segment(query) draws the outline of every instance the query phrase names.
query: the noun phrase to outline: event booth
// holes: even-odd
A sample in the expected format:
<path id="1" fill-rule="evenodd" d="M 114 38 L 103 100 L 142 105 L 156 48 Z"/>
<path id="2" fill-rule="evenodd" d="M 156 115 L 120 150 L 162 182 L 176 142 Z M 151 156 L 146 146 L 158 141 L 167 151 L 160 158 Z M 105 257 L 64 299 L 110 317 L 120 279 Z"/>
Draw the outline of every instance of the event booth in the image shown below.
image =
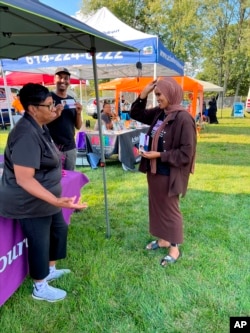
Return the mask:
<path id="1" fill-rule="evenodd" d="M 50 61 L 56 66 L 62 66 L 66 65 L 61 62 L 62 58 L 71 60 L 76 58 L 80 53 L 84 57 L 88 57 L 91 64 L 92 78 L 94 78 L 96 94 L 98 100 L 98 90 L 97 84 L 98 80 L 96 58 L 98 53 L 114 53 L 126 51 L 133 53 L 138 50 L 131 46 L 106 35 L 87 25 L 73 18 L 50 7 L 42 4 L 38 1 L 6 0 L 0 0 L 0 63 L 4 72 L 8 70 L 13 71 L 22 70 L 26 69 L 21 65 L 23 60 L 29 65 L 27 67 L 32 68 L 35 61 L 39 67 Z M 110 237 L 110 230 L 108 214 L 105 168 L 103 167 L 105 209 L 106 213 L 107 236 Z M 103 147 L 101 139 L 101 161 L 105 167 L 105 162 Z M 98 120 L 101 124 L 100 112 L 98 112 Z M 9 107 L 10 119 L 12 119 L 11 111 Z M 5 65 L 9 64 L 11 68 L 6 68 Z M 102 133 L 100 128 L 100 138 L 102 138 Z M 19 62 L 19 70 L 17 67 Z M 41 63 L 38 62 L 41 58 Z"/>
<path id="2" fill-rule="evenodd" d="M 8 111 L 8 107 L 12 108 L 12 104 L 17 94 L 22 86 L 30 82 L 45 85 L 54 85 L 54 75 L 47 74 L 43 73 L 22 72 L 15 71 L 8 74 L 3 77 L 0 76 L 0 90 L 1 94 L 0 99 L 0 113 Z M 70 84 L 75 85 L 79 85 L 80 89 L 80 98 L 82 101 L 82 85 L 86 84 L 86 80 L 81 80 L 74 77 L 70 77 Z M 7 118 L 7 123 L 10 124 L 10 115 L 5 114 Z M 0 120 L 0 126 L 1 124 L 1 119 Z"/>
<path id="3" fill-rule="evenodd" d="M 98 79 L 109 78 L 143 76 L 151 76 L 156 77 L 160 75 L 165 76 L 174 76 L 183 75 L 184 71 L 184 63 L 168 50 L 164 46 L 158 36 L 147 34 L 132 28 L 121 21 L 105 7 L 97 11 L 94 15 L 86 19 L 78 17 L 79 20 L 73 20 L 81 24 L 80 19 L 91 31 L 98 31 L 102 36 L 106 36 L 107 40 L 112 39 L 121 44 L 125 41 L 128 46 L 126 50 L 121 47 L 120 50 L 110 48 L 110 51 L 106 51 L 109 47 L 100 49 L 96 48 L 95 67 L 97 71 L 93 71 L 93 55 L 91 51 L 91 47 L 86 48 L 83 42 L 84 47 L 82 53 L 75 47 L 67 47 L 64 51 L 59 47 L 54 47 L 55 53 L 58 49 L 59 54 L 51 54 L 51 50 L 46 54 L 46 48 L 34 55 L 34 53 L 28 53 L 28 56 L 19 58 L 15 56 L 8 58 L 0 55 L 2 59 L 0 63 L 4 74 L 7 70 L 12 72 L 19 71 L 48 74 L 54 73 L 56 67 L 61 66 L 69 67 L 72 77 L 76 77 L 80 79 L 94 79 L 96 74 Z M 36 4 L 32 4 L 36 10 L 45 10 Z"/>
<path id="4" fill-rule="evenodd" d="M 183 103 L 187 108 L 190 113 L 195 117 L 197 113 L 202 111 L 203 95 L 203 87 L 198 81 L 186 76 L 182 76 L 178 77 L 173 77 L 177 82 L 183 88 L 184 92 L 184 99 Z M 99 84 L 99 90 L 115 90 L 116 98 L 116 102 L 117 100 L 116 107 L 118 104 L 119 98 L 122 92 L 133 92 L 139 94 L 142 89 L 149 83 L 153 80 L 153 77 L 136 77 L 132 78 L 122 78 L 116 79 L 106 83 Z"/>

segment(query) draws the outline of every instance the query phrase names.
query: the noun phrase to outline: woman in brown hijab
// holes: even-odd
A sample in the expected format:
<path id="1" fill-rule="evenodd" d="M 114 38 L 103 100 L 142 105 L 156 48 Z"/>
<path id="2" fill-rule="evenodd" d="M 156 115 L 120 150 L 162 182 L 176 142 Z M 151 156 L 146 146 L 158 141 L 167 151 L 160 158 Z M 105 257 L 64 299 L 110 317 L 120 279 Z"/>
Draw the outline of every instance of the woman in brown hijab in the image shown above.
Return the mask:
<path id="1" fill-rule="evenodd" d="M 183 241 L 183 224 L 182 215 L 179 208 L 179 195 L 184 196 L 187 190 L 189 175 L 193 170 L 196 146 L 196 128 L 194 119 L 181 105 L 183 94 L 182 88 L 177 83 L 174 79 L 169 77 L 153 81 L 142 90 L 140 95 L 132 105 L 130 115 L 134 119 L 150 126 L 148 131 L 149 139 L 149 151 L 143 151 L 139 171 L 147 173 L 149 206 L 149 230 L 152 235 L 157 238 L 146 246 L 146 250 L 155 250 L 160 248 L 164 248 L 168 249 L 168 253 L 160 262 L 161 266 L 166 266 L 177 261 L 181 255 L 179 246 Z M 153 90 L 156 96 L 158 106 L 150 109 L 146 109 L 147 97 Z"/>

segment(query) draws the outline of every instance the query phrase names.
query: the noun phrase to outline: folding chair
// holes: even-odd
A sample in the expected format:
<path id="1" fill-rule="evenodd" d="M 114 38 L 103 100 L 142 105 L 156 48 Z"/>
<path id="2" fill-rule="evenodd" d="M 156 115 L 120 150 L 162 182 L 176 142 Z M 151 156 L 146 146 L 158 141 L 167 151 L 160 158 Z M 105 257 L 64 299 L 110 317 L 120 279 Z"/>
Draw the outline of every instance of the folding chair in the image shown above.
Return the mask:
<path id="1" fill-rule="evenodd" d="M 76 166 L 89 166 L 89 163 L 87 159 L 87 155 L 88 151 L 87 150 L 86 133 L 81 131 L 76 133 L 76 147 L 77 151 Z"/>

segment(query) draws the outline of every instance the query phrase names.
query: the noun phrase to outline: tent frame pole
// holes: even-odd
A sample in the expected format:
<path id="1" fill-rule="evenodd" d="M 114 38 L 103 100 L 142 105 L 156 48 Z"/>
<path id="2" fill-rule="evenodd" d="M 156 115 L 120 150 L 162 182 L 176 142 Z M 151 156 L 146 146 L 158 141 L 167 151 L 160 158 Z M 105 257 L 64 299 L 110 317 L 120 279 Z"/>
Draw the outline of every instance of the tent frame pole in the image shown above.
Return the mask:
<path id="1" fill-rule="evenodd" d="M 153 64 L 154 68 L 153 80 L 156 80 L 157 78 L 157 66 L 156 62 Z M 155 94 L 153 92 L 153 107 L 155 107 L 157 105 L 156 98 Z"/>
<path id="2" fill-rule="evenodd" d="M 91 52 L 92 58 L 93 67 L 94 81 L 95 90 L 97 105 L 98 126 L 99 130 L 99 135 L 101 154 L 101 165 L 103 172 L 103 178 L 104 198 L 105 209 L 106 225 L 106 238 L 110 238 L 111 234 L 110 230 L 110 226 L 108 210 L 107 188 L 106 183 L 106 167 L 104 149 L 102 135 L 102 128 L 101 113 L 99 100 L 98 79 L 97 71 L 96 56 L 96 52 L 95 50 Z"/>

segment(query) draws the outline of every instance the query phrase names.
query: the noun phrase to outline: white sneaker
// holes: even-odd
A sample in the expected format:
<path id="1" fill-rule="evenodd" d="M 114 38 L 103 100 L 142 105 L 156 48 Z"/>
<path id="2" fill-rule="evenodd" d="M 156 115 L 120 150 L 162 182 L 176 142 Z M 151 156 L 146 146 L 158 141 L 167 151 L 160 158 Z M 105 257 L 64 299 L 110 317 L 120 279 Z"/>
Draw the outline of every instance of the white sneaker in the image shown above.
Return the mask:
<path id="1" fill-rule="evenodd" d="M 68 274 L 72 271 L 68 269 L 56 269 L 50 273 L 46 278 L 46 281 L 49 282 L 50 282 L 61 277 L 66 274 Z"/>
<path id="2" fill-rule="evenodd" d="M 33 290 L 32 297 L 37 300 L 44 300 L 50 302 L 56 302 L 62 300 L 66 297 L 67 294 L 66 291 L 56 288 L 49 286 L 46 282 L 43 287 L 38 290 L 35 285 Z"/>

